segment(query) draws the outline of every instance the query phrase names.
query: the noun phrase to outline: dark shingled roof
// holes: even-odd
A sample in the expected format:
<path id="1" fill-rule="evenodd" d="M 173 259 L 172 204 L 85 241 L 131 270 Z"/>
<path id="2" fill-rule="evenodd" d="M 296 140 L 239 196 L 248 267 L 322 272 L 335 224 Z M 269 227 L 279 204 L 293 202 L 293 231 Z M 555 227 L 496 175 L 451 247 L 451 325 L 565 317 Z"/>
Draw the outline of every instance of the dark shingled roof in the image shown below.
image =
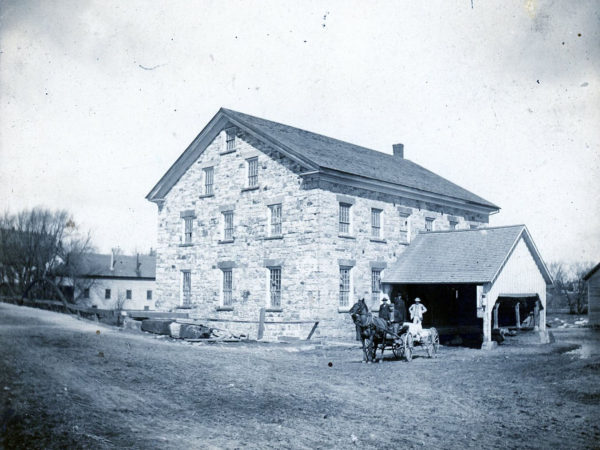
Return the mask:
<path id="1" fill-rule="evenodd" d="M 456 198 L 495 209 L 499 207 L 409 160 L 366 148 L 325 136 L 286 125 L 227 109 L 221 108 L 225 115 L 247 126 L 259 134 L 270 137 L 298 155 L 307 159 L 321 168 L 325 168 L 400 185 Z"/>
<path id="2" fill-rule="evenodd" d="M 530 251 L 547 283 L 551 283 L 551 279 L 524 225 L 478 229 L 422 233 L 418 235 L 402 255 L 384 273 L 382 282 L 406 284 L 443 284 L 458 283 L 481 284 L 494 281 L 517 242 L 523 236 Z"/>
<path id="3" fill-rule="evenodd" d="M 88 254 L 82 256 L 82 272 L 84 276 L 91 277 L 116 278 L 155 278 L 156 264 L 156 257 L 148 255 L 139 255 L 139 274 L 137 270 L 138 256 L 118 255 L 115 258 L 114 270 L 111 270 L 111 254 Z"/>

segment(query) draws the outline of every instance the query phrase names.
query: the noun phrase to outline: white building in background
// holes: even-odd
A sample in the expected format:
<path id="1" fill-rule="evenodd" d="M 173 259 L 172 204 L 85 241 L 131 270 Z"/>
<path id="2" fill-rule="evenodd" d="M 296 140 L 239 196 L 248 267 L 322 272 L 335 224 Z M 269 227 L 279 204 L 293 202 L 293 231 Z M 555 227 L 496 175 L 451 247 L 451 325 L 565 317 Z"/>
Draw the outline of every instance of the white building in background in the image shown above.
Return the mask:
<path id="1" fill-rule="evenodd" d="M 90 283 L 84 283 L 82 288 L 75 287 L 74 296 L 95 307 L 102 309 L 113 309 L 119 306 L 126 310 L 155 310 L 155 279 L 156 257 L 152 255 L 121 255 L 112 253 L 110 254 L 90 254 L 84 256 L 83 267 L 83 277 Z"/>

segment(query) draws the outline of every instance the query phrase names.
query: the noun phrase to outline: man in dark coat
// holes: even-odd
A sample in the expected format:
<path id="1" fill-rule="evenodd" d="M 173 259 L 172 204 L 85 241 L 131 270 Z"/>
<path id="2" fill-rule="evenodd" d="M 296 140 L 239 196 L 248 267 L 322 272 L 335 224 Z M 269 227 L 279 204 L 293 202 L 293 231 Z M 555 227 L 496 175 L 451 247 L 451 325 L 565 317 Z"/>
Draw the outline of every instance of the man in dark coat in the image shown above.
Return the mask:
<path id="1" fill-rule="evenodd" d="M 393 302 L 394 306 L 393 321 L 395 323 L 403 324 L 406 320 L 406 306 L 401 294 L 398 294 L 396 298 L 395 298 Z"/>
<path id="2" fill-rule="evenodd" d="M 390 306 L 389 306 L 387 297 L 382 298 L 382 304 L 380 305 L 379 312 L 379 318 L 385 320 L 388 324 L 391 318 L 391 311 Z"/>

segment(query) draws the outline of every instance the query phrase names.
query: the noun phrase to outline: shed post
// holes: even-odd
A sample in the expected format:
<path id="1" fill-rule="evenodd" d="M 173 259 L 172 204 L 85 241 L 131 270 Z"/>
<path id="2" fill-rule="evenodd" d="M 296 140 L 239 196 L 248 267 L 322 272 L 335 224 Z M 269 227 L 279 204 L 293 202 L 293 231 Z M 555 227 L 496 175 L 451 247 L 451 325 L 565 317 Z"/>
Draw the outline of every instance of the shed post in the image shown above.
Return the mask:
<path id="1" fill-rule="evenodd" d="M 489 306 L 490 302 L 490 299 L 484 296 L 482 299 L 483 317 L 483 336 L 482 349 L 491 349 L 495 343 L 491 339 L 491 328 L 492 310 Z"/>
<path id="2" fill-rule="evenodd" d="M 515 310 L 516 324 L 516 328 L 519 329 L 521 328 L 520 311 L 520 303 L 518 300 L 517 303 L 515 305 Z"/>
<path id="3" fill-rule="evenodd" d="M 493 310 L 493 324 L 492 329 L 500 328 L 499 327 L 498 311 L 499 309 L 500 303 L 498 302 L 495 303 Z"/>

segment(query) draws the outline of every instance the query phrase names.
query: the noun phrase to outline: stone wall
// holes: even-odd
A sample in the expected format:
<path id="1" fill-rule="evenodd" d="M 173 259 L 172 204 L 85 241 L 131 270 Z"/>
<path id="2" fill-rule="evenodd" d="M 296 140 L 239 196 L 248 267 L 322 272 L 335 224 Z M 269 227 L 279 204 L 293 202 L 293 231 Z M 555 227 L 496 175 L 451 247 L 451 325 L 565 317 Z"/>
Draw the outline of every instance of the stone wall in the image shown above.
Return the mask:
<path id="1" fill-rule="evenodd" d="M 181 307 L 182 270 L 191 273 L 191 313 L 193 317 L 232 320 L 258 321 L 260 307 L 267 307 L 266 322 L 282 321 L 305 322 L 301 324 L 267 324 L 264 338 L 274 338 L 278 335 L 300 335 L 305 338 L 315 320 L 320 322 L 314 337 L 352 338 L 354 329 L 346 308 L 339 308 L 340 265 L 352 265 L 350 305 L 362 296 L 371 302 L 371 272 L 373 268 L 383 269 L 399 256 L 419 230 L 425 229 L 426 217 L 434 218 L 434 230 L 449 229 L 449 219 L 455 220 L 459 229 L 487 222 L 487 216 L 471 216 L 461 212 L 350 187 L 300 175 L 301 167 L 271 148 L 238 131 L 235 151 L 226 152 L 225 131 L 222 131 L 168 193 L 159 211 L 156 283 L 157 308 L 170 309 Z M 271 308 L 269 293 L 269 267 L 281 267 L 281 308 Z M 351 203 L 352 232 L 344 237 L 338 233 L 339 202 Z M 282 204 L 282 236 L 269 236 L 269 204 Z M 223 304 L 223 268 L 231 268 L 233 280 L 232 305 Z M 371 208 L 382 209 L 382 235 L 380 239 L 371 239 Z M 257 323 L 224 322 L 224 327 L 256 338 Z M 248 158 L 258 158 L 258 186 L 248 190 Z M 233 211 L 233 239 L 225 242 L 223 211 Z M 205 171 L 206 167 L 214 167 L 214 194 L 205 196 Z M 192 243 L 184 244 L 184 216 L 193 218 Z M 377 309 L 378 301 L 370 305 Z"/>

